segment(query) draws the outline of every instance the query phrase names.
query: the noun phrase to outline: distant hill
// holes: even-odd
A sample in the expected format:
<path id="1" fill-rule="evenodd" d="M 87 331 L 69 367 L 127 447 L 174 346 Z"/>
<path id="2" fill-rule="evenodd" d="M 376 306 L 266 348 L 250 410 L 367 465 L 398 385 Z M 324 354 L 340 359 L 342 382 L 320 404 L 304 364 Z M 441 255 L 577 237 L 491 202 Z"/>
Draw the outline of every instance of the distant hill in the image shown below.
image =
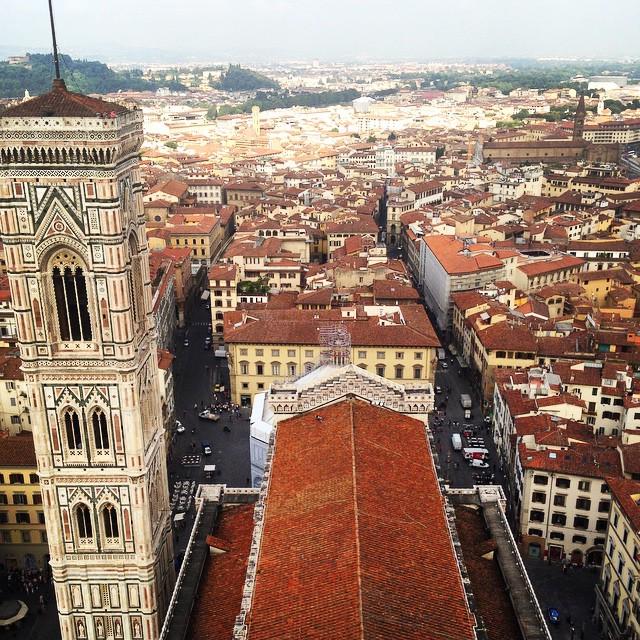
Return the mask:
<path id="1" fill-rule="evenodd" d="M 96 61 L 76 60 L 66 55 L 60 55 L 61 73 L 69 90 L 84 93 L 108 93 L 123 90 L 143 91 L 156 90 L 160 85 L 176 90 L 185 88 L 177 82 L 157 82 L 145 80 L 140 70 L 121 72 L 114 71 L 104 64 Z M 25 64 L 10 64 L 4 61 L 0 62 L 0 98 L 14 98 L 21 97 L 27 89 L 33 96 L 50 91 L 54 67 L 51 54 L 27 54 L 28 60 Z"/>
<path id="2" fill-rule="evenodd" d="M 279 84 L 263 74 L 247 69 L 243 68 L 239 65 L 235 65 L 231 64 L 226 71 L 222 74 L 220 79 L 215 86 L 218 89 L 231 92 L 240 91 L 253 91 L 259 89 L 280 89 Z"/>

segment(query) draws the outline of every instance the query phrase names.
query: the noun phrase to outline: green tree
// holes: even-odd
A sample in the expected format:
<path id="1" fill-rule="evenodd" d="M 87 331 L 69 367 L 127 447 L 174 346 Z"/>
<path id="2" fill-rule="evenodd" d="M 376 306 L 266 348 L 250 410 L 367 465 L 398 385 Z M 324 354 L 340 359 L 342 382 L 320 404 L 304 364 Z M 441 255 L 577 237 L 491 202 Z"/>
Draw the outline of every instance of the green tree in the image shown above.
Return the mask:
<path id="1" fill-rule="evenodd" d="M 164 147 L 165 146 L 171 149 L 176 150 L 178 146 L 177 142 L 173 141 L 168 141 L 164 143 Z"/>
<path id="2" fill-rule="evenodd" d="M 264 75 L 255 71 L 243 68 L 239 65 L 235 65 L 231 64 L 226 71 L 222 73 L 220 79 L 216 84 L 216 88 L 226 91 L 252 91 L 263 88 L 272 89 L 279 89 L 280 87 L 278 83 Z"/>
<path id="3" fill-rule="evenodd" d="M 217 119 L 218 109 L 216 104 L 213 104 L 207 108 L 206 118 L 209 120 L 213 120 Z"/>
<path id="4" fill-rule="evenodd" d="M 367 142 L 370 143 L 374 143 L 378 140 L 377 139 L 375 136 L 371 135 L 369 135 L 367 139 Z"/>

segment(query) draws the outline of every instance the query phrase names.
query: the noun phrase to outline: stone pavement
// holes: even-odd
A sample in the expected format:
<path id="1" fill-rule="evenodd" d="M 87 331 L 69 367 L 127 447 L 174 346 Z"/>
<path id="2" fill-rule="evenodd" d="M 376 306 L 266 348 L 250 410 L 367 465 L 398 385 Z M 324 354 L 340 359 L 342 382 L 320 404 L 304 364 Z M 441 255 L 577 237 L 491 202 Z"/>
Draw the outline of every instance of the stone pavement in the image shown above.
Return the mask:
<path id="1" fill-rule="evenodd" d="M 595 587 L 598 577 L 598 570 L 583 568 L 569 568 L 566 574 L 563 574 L 561 565 L 548 563 L 539 559 L 523 558 L 542 609 L 546 615 L 549 606 L 559 609 L 561 620 L 559 625 L 549 625 L 554 640 L 597 640 L 601 637 L 592 619 L 595 602 Z M 568 616 L 571 616 L 571 623 L 575 630 L 572 637 Z"/>

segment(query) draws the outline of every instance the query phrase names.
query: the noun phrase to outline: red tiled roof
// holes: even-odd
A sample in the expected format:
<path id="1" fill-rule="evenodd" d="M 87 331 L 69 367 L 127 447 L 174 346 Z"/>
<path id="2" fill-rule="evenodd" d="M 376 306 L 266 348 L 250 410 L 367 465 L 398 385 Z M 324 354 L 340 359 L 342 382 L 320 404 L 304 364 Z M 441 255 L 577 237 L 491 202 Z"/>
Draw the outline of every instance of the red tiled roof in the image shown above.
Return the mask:
<path id="1" fill-rule="evenodd" d="M 494 557 L 486 557 L 485 555 L 496 548 L 495 541 L 488 538 L 487 530 L 481 510 L 460 505 L 455 507 L 457 529 L 478 612 L 485 624 L 491 640 L 524 640 L 517 619 L 497 561 Z"/>
<path id="2" fill-rule="evenodd" d="M 640 473 L 640 442 L 626 445 L 621 447 L 621 451 L 624 465 L 624 472 L 630 474 L 632 473 L 636 474 Z"/>
<path id="3" fill-rule="evenodd" d="M 128 109 L 122 105 L 68 91 L 63 80 L 54 80 L 51 91 L 21 103 L 9 108 L 2 113 L 2 117 L 93 117 L 114 117 L 119 114 L 128 113 Z"/>
<path id="4" fill-rule="evenodd" d="M 421 305 L 407 305 L 400 307 L 406 324 L 382 324 L 377 316 L 364 317 L 359 315 L 357 319 L 342 318 L 341 309 L 319 310 L 288 310 L 284 311 L 268 310 L 252 311 L 243 323 L 243 312 L 229 312 L 225 314 L 224 340 L 229 343 L 283 344 L 297 344 L 320 345 L 320 327 L 330 323 L 341 323 L 350 332 L 352 345 L 357 346 L 398 346 L 424 348 L 429 347 L 439 347 L 440 343 L 430 321 Z"/>
<path id="5" fill-rule="evenodd" d="M 519 444 L 519 456 L 523 468 L 550 471 L 573 475 L 597 478 L 603 478 L 607 476 L 621 475 L 620 457 L 617 450 L 613 448 L 602 448 L 587 444 L 580 444 L 574 442 L 568 450 L 542 450 L 538 451 L 527 448 L 525 444 Z"/>
<path id="6" fill-rule="evenodd" d="M 32 433 L 23 431 L 20 435 L 12 436 L 0 439 L 0 468 L 21 467 L 27 467 L 35 469 L 37 465 Z"/>
<path id="7" fill-rule="evenodd" d="M 580 267 L 584 264 L 584 260 L 576 257 L 567 255 L 560 258 L 537 261 L 532 263 L 519 265 L 518 270 L 530 277 L 565 269 Z"/>
<path id="8" fill-rule="evenodd" d="M 443 638 L 465 640 L 475 637 L 451 540 L 441 495 L 423 425 L 420 421 L 358 400 L 347 400 L 278 423 L 251 609 L 248 618 L 250 640 L 310 640 L 366 638 L 416 640 Z"/>
<path id="9" fill-rule="evenodd" d="M 400 300 L 418 301 L 420 296 L 416 289 L 410 285 L 400 283 L 394 280 L 375 279 L 373 283 L 373 289 L 374 299 L 378 300 L 391 300 L 402 301 Z"/>
<path id="10" fill-rule="evenodd" d="M 237 265 L 233 264 L 223 264 L 218 263 L 211 265 L 208 275 L 208 280 L 219 281 L 227 281 L 229 282 L 235 280 L 237 276 Z"/>
<path id="11" fill-rule="evenodd" d="M 452 236 L 438 235 L 425 236 L 423 240 L 447 273 L 451 275 L 457 275 L 493 269 L 499 269 L 503 267 L 503 262 L 489 253 L 477 253 L 479 247 L 472 245 L 468 245 L 466 254 L 463 242 Z"/>
<path id="12" fill-rule="evenodd" d="M 640 532 L 640 508 L 639 504 L 640 496 L 640 483 L 627 479 L 615 477 L 607 477 L 606 480 L 613 496 L 632 525 L 635 532 Z"/>
<path id="13" fill-rule="evenodd" d="M 248 558 L 252 537 L 254 504 L 236 506 L 225 505 L 220 514 L 215 535 L 226 543 L 226 552 L 213 556 L 208 556 L 193 609 L 188 637 L 200 640 L 216 640 L 231 638 L 236 617 L 240 610 Z"/>
<path id="14" fill-rule="evenodd" d="M 298 294 L 296 300 L 296 304 L 316 304 L 329 305 L 333 299 L 334 287 L 325 287 L 319 289 L 308 291 L 304 291 Z"/>

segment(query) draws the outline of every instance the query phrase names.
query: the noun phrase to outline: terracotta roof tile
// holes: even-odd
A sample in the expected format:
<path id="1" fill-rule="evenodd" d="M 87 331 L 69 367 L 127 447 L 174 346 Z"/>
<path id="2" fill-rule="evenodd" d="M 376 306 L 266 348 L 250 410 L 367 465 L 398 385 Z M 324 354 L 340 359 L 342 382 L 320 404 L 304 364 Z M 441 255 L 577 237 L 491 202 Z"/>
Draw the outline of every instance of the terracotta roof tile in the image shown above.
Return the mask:
<path id="1" fill-rule="evenodd" d="M 191 618 L 190 630 L 186 636 L 200 640 L 216 640 L 231 638 L 236 617 L 240 610 L 248 557 L 250 549 L 254 523 L 253 518 L 254 504 L 237 506 L 225 505 L 219 517 L 215 532 L 215 538 L 224 541 L 226 552 L 207 558 Z"/>
<path id="2" fill-rule="evenodd" d="M 441 494 L 422 422 L 358 400 L 347 400 L 279 423 L 264 514 L 264 522 L 252 606 L 248 618 L 250 640 L 262 640 L 386 638 L 467 640 L 475 637 L 450 536 Z"/>
<path id="3" fill-rule="evenodd" d="M 0 467 L 25 467 L 36 468 L 37 465 L 32 433 L 28 432 L 23 432 L 19 435 L 0 438 Z"/>
<path id="4" fill-rule="evenodd" d="M 74 117 L 112 117 L 128 112 L 127 108 L 119 104 L 68 91 L 63 80 L 54 80 L 52 90 L 46 93 L 9 108 L 2 113 L 2 117 L 63 117 L 67 116 Z"/>

